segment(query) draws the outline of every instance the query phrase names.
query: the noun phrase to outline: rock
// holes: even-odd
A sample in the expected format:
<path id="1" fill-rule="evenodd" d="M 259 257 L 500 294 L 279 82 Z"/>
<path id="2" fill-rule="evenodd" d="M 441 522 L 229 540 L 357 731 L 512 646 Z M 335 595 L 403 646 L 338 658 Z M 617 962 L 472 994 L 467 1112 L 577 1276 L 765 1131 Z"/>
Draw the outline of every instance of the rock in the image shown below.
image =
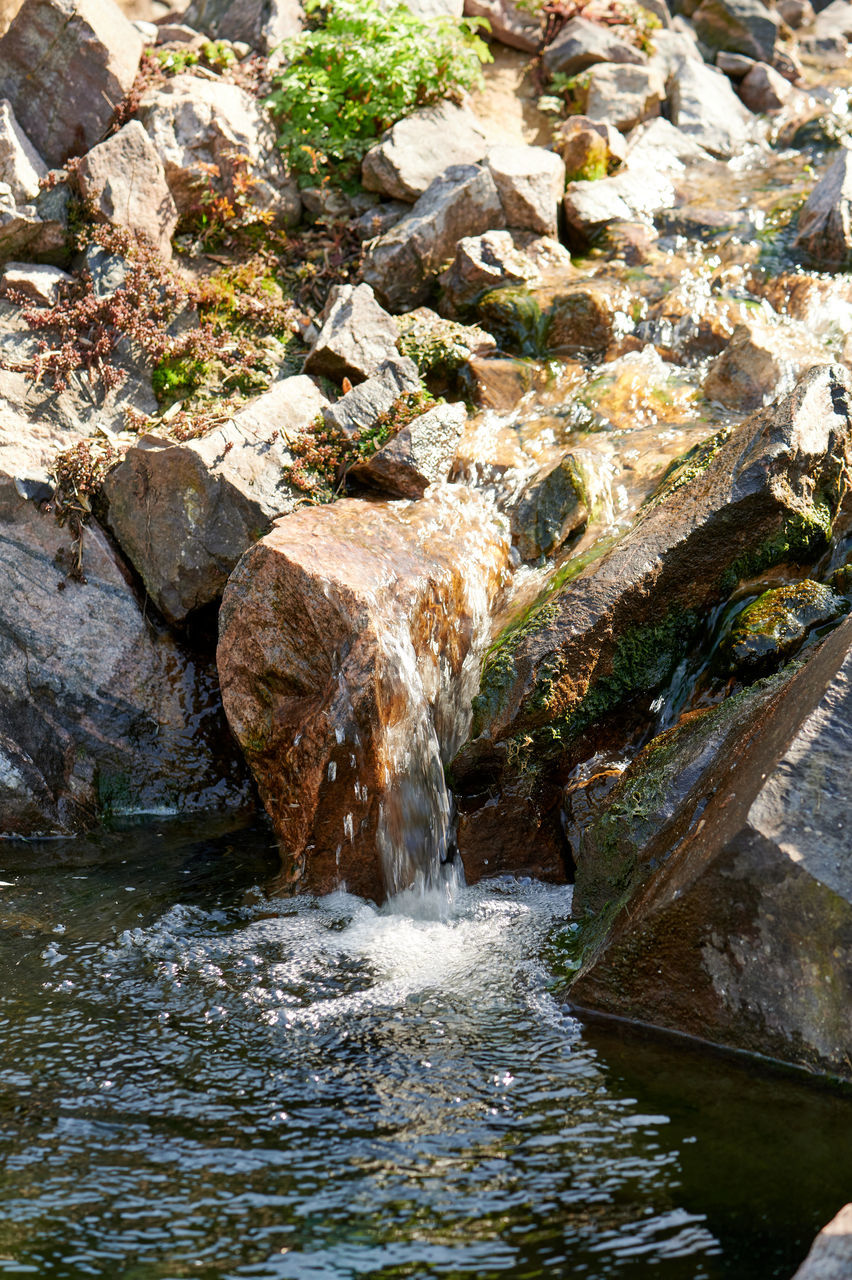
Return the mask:
<path id="1" fill-rule="evenodd" d="M 345 394 L 334 404 L 323 411 L 325 424 L 344 436 L 350 438 L 372 427 L 378 417 L 390 411 L 399 397 L 405 392 L 418 391 L 421 386 L 416 364 L 408 358 L 398 356 L 385 362 L 375 374 Z"/>
<path id="2" fill-rule="evenodd" d="M 793 247 L 819 269 L 834 271 L 846 270 L 852 265 L 852 152 L 842 150 L 813 190 L 799 216 L 798 231 Z"/>
<path id="3" fill-rule="evenodd" d="M 771 66 L 758 62 L 751 69 L 741 82 L 739 89 L 740 98 L 749 110 L 756 113 L 771 113 L 779 110 L 793 98 L 797 92 L 786 78 Z"/>
<path id="4" fill-rule="evenodd" d="M 65 579 L 72 560 L 71 532 L 18 492 L 28 488 L 27 478 L 41 479 L 49 462 L 51 436 L 39 447 L 37 434 L 0 403 L 0 562 L 4 587 L 0 608 L 0 836 L 48 836 L 85 830 L 104 818 L 138 813 L 183 813 L 250 803 L 244 767 L 230 741 L 219 701 L 215 671 L 146 618 L 112 545 L 93 521 L 83 530 L 82 583 Z"/>
<path id="5" fill-rule="evenodd" d="M 271 212 L 277 221 L 288 227 L 297 224 L 302 207 L 296 184 L 286 173 L 275 143 L 274 130 L 251 95 L 234 84 L 182 74 L 141 96 L 138 115 L 161 157 L 169 187 L 181 216 L 197 210 L 201 198 L 212 190 L 223 195 L 233 191 L 234 182 L 247 175 L 250 180 L 250 198 L 260 211 Z"/>
<path id="6" fill-rule="evenodd" d="M 147 239 L 167 262 L 172 256 L 171 240 L 178 223 L 178 211 L 170 192 L 159 153 L 141 124 L 133 119 L 111 137 L 91 150 L 82 160 L 77 170 L 77 179 L 82 197 L 103 219 Z"/>
<path id="7" fill-rule="evenodd" d="M 219 597 L 227 579 L 243 552 L 266 532 L 275 518 L 296 506 L 299 496 L 282 477 L 282 469 L 292 460 L 287 441 L 306 429 L 327 403 L 307 376 L 284 378 L 224 426 L 180 444 L 154 435 L 143 436 L 107 478 L 102 489 L 108 505 L 107 521 L 116 540 L 139 573 L 154 603 L 171 623 L 181 624 L 189 614 Z"/>
<path id="8" fill-rule="evenodd" d="M 463 238 L 459 241 L 452 266 L 439 277 L 444 302 L 453 313 L 462 313 L 487 290 L 514 285 L 523 285 L 540 282 L 539 271 L 532 259 L 519 248 L 511 232 L 502 230 L 488 232 L 481 236 Z"/>
<path id="9" fill-rule="evenodd" d="M 492 38 L 502 44 L 531 53 L 537 53 L 541 40 L 541 20 L 534 13 L 507 0 L 464 0 L 464 16 L 469 17 L 482 17 L 488 21 Z"/>
<path id="10" fill-rule="evenodd" d="M 361 241 L 368 241 L 381 236 L 399 222 L 410 210 L 410 204 L 400 201 L 390 201 L 377 204 L 366 210 L 358 217 L 354 224 L 355 233 Z"/>
<path id="11" fill-rule="evenodd" d="M 448 800 L 441 767 L 466 731 L 468 698 L 486 636 L 488 617 L 507 563 L 508 547 L 480 496 L 463 488 L 409 504 L 368 503 L 345 499 L 328 506 L 301 509 L 283 520 L 243 558 L 228 583 L 221 610 L 218 664 L 226 713 L 252 769 L 279 842 L 287 876 L 295 889 L 322 893 L 344 884 L 350 892 L 378 898 L 417 882 L 435 883 L 438 861 L 447 855 Z"/>
<path id="12" fill-rule="evenodd" d="M 653 33 L 653 52 L 648 61 L 648 65 L 659 72 L 664 81 L 668 80 L 681 60 L 690 58 L 702 63 L 703 59 L 693 30 L 685 25 L 677 30 L 664 29 Z"/>
<path id="13" fill-rule="evenodd" d="M 795 50 L 776 48 L 772 63 L 773 69 L 779 73 L 783 78 L 792 84 L 797 85 L 803 81 L 804 75 L 804 66 Z"/>
<path id="14" fill-rule="evenodd" d="M 547 378 L 527 360 L 517 358 L 494 356 L 473 356 L 470 361 L 470 370 L 474 386 L 474 399 L 476 404 L 483 409 L 509 410 L 514 408 L 530 390 L 544 390 Z M 472 460 L 474 468 L 481 460 L 478 451 Z"/>
<path id="15" fill-rule="evenodd" d="M 191 27 L 203 32 L 213 38 L 246 43 L 252 48 L 264 53 L 270 53 L 283 41 L 299 35 L 304 22 L 304 11 L 300 0 L 193 0 L 182 16 L 183 21 Z"/>
<path id="16" fill-rule="evenodd" d="M 614 126 L 605 121 L 593 120 L 587 116 L 571 116 L 557 127 L 554 136 L 554 147 L 563 160 L 568 182 L 603 179 L 626 158 L 627 142 Z"/>
<path id="17" fill-rule="evenodd" d="M 394 124 L 366 154 L 362 166 L 362 181 L 367 190 L 374 191 L 392 199 L 413 203 L 419 199 L 430 185 L 450 165 L 464 165 L 475 164 L 482 160 L 487 150 L 485 135 L 477 119 L 468 108 L 446 100 L 415 112 Z"/>
<path id="18" fill-rule="evenodd" d="M 41 179 L 47 176 L 47 167 L 19 125 L 8 99 L 0 102 L 0 182 L 7 184 L 13 200 L 18 204 L 26 204 L 35 200 L 39 192 Z"/>
<path id="19" fill-rule="evenodd" d="M 672 801 L 669 819 L 637 840 L 636 864 L 625 889 L 623 877 L 608 915 L 611 924 L 588 922 L 590 936 L 597 933 L 569 995 L 575 1012 L 590 1008 L 849 1080 L 852 1034 L 848 1017 L 852 947 L 852 881 L 845 782 L 852 755 L 850 736 L 852 624 L 846 623 L 828 638 L 802 669 L 776 677 L 749 707 L 750 690 L 734 707 L 733 726 L 720 743 L 702 736 L 701 719 L 671 732 L 693 737 L 686 764 L 663 738 L 672 772 L 663 760 L 657 779 L 663 788 L 689 767 L 694 783 Z M 726 712 L 725 703 L 703 719 L 712 728 Z M 620 823 L 634 825 L 629 809 L 622 808 Z"/>
<path id="20" fill-rule="evenodd" d="M 606 62 L 644 65 L 647 59 L 635 46 L 619 38 L 611 28 L 598 25 L 582 17 L 575 17 L 565 24 L 555 39 L 543 50 L 542 61 L 545 71 L 550 75 L 557 73 L 567 76 L 573 76 L 593 65 Z"/>
<path id="21" fill-rule="evenodd" d="M 746 672 L 765 671 L 778 665 L 797 651 L 813 628 L 831 621 L 846 610 L 843 600 L 825 585 L 808 579 L 791 585 L 768 590 L 738 614 L 726 639 L 724 648 L 732 670 Z"/>
<path id="22" fill-rule="evenodd" d="M 400 354 L 411 359 L 415 364 L 421 378 L 428 378 L 443 384 L 449 382 L 463 369 L 467 367 L 474 356 L 492 352 L 497 345 L 493 336 L 477 326 L 461 324 L 444 318 L 427 308 L 419 308 L 398 318 L 400 337 L 398 345 Z"/>
<path id="23" fill-rule="evenodd" d="M 0 185 L 0 266 L 12 260 L 59 262 L 68 258 L 67 199 L 64 192 L 46 191 L 41 193 L 36 203 L 17 205 L 8 188 Z"/>
<path id="24" fill-rule="evenodd" d="M 758 60 L 771 63 L 778 35 L 779 17 L 760 0 L 703 0 L 693 15 L 694 28 L 700 41 L 712 51 L 724 50 L 733 53 L 745 54 Z"/>
<path id="25" fill-rule="evenodd" d="M 814 365 L 827 363 L 828 358 L 825 349 L 802 328 L 754 320 L 736 327 L 726 348 L 711 364 L 704 382 L 704 395 L 728 408 L 748 412 L 770 403 L 781 395 L 788 393 L 803 374 Z"/>
<path id="26" fill-rule="evenodd" d="M 464 404 L 438 404 L 406 425 L 375 453 L 354 465 L 347 475 L 394 498 L 421 499 L 429 485 L 446 481 L 467 417 Z"/>
<path id="27" fill-rule="evenodd" d="M 513 813 L 535 809 L 545 826 L 555 816 L 552 780 L 567 766 L 577 737 L 639 695 L 647 696 L 666 682 L 697 635 L 706 612 L 732 592 L 738 582 L 784 560 L 804 561 L 821 553 L 847 487 L 844 469 L 852 453 L 852 387 L 841 365 L 811 369 L 791 395 L 693 450 L 670 475 L 635 525 L 593 566 L 570 581 L 514 631 L 510 628 L 492 645 L 474 706 L 473 735 L 452 767 L 461 797 L 487 779 L 491 806 L 510 825 Z"/>
<path id="28" fill-rule="evenodd" d="M 747 58 L 744 53 L 726 53 L 723 48 L 716 56 L 716 66 L 731 80 L 742 80 L 757 64 L 753 58 Z"/>
<path id="29" fill-rule="evenodd" d="M 532 231 L 555 237 L 557 233 L 557 215 L 559 203 L 565 187 L 565 165 L 558 155 L 541 147 L 503 145 L 492 147 L 487 156 L 487 164 L 495 183 L 503 208 L 506 224 L 512 228 Z"/>
<path id="30" fill-rule="evenodd" d="M 805 1260 L 795 1274 L 792 1280 L 845 1280 L 852 1271 L 852 1205 L 846 1205 L 817 1236 Z"/>
<path id="31" fill-rule="evenodd" d="M 546 346 L 548 324 L 537 298 L 526 289 L 511 285 L 491 290 L 480 297 L 473 310 L 473 314 L 479 324 L 495 337 L 501 352 L 532 357 L 544 355 Z"/>
<path id="32" fill-rule="evenodd" d="M 834 0 L 829 4 L 821 8 L 815 19 L 814 30 L 817 37 L 840 37 L 848 40 L 852 39 L 852 17 L 846 0 Z"/>
<path id="33" fill-rule="evenodd" d="M 166 21 L 157 27 L 156 45 L 173 44 L 192 44 L 201 38 L 201 33 L 194 28 L 184 23 Z"/>
<path id="34" fill-rule="evenodd" d="M 586 524 L 589 514 L 582 471 L 573 455 L 568 453 L 558 462 L 543 469 L 526 485 L 517 503 L 511 509 L 511 525 L 513 540 L 523 561 L 532 561 L 558 550 L 567 539 Z"/>
<path id="35" fill-rule="evenodd" d="M 42 306 L 52 306 L 56 302 L 60 285 L 70 283 L 74 278 L 60 269 L 46 265 L 9 262 L 0 279 L 0 287 L 3 293 L 21 297 Z"/>
<path id="36" fill-rule="evenodd" d="M 61 166 L 71 156 L 83 154 L 101 140 L 118 104 L 131 89 L 143 51 L 143 39 L 112 0 L 25 0 L 0 43 L 0 97 L 8 99 L 17 118 L 37 153 L 50 166 Z"/>
<path id="37" fill-rule="evenodd" d="M 794 31 L 801 27 L 811 25 L 816 17 L 810 0 L 778 0 L 776 8 L 780 18 Z"/>
<path id="38" fill-rule="evenodd" d="M 459 239 L 506 226 L 506 220 L 491 170 L 479 165 L 450 166 L 434 180 L 406 217 L 370 245 L 362 270 L 363 279 L 372 286 L 381 302 L 393 311 L 409 310 L 427 301 L 435 277 L 454 255 Z"/>
<path id="39" fill-rule="evenodd" d="M 634 328 L 631 313 L 632 295 L 620 281 L 603 277 L 594 277 L 569 284 L 553 299 L 549 310 L 547 343 L 549 350 L 556 352 L 603 352 L 615 341 Z"/>
<path id="40" fill-rule="evenodd" d="M 668 85 L 671 119 L 678 129 L 692 138 L 711 154 L 723 158 L 728 158 L 738 153 L 746 143 L 754 140 L 754 118 L 737 97 L 728 80 L 721 72 L 690 59 L 679 62 Z"/>
<path id="41" fill-rule="evenodd" d="M 394 319 L 377 303 L 372 289 L 367 284 L 334 286 L 322 314 L 322 327 L 305 360 L 304 371 L 316 375 L 324 375 L 339 383 L 345 375 L 353 382 L 359 382 L 376 373 L 384 362 L 397 356 L 398 326 Z"/>
<path id="42" fill-rule="evenodd" d="M 563 209 L 569 233 L 569 243 L 580 248 L 587 246 L 611 222 L 627 222 L 646 217 L 674 204 L 676 197 L 674 187 L 665 172 L 644 171 L 627 167 L 612 177 L 596 181 L 575 181 L 568 185 L 563 201 Z"/>
<path id="43" fill-rule="evenodd" d="M 844 36 L 837 34 L 818 35 L 813 33 L 799 36 L 798 53 L 803 63 L 814 66 L 821 70 L 848 68 L 850 56 L 849 42 Z"/>
<path id="44" fill-rule="evenodd" d="M 778 313 L 787 315 L 801 322 L 811 335 L 822 340 L 835 339 L 852 330 L 852 280 L 844 274 L 829 275 L 809 274 L 797 271 L 783 273 L 766 280 L 760 290 L 762 296 Z"/>
<path id="45" fill-rule="evenodd" d="M 638 327 L 639 336 L 645 341 L 653 342 L 666 358 L 676 363 L 687 363 L 723 353 L 738 325 L 752 326 L 760 319 L 772 320 L 773 313 L 767 302 L 758 310 L 739 295 L 713 291 L 707 277 L 684 282 L 670 290 L 661 301 L 653 306 Z"/>
<path id="46" fill-rule="evenodd" d="M 628 131 L 643 121 L 659 115 L 661 104 L 665 97 L 665 83 L 656 69 L 640 66 L 599 64 L 590 73 L 584 113 L 592 120 L 609 123 L 622 131 Z"/>

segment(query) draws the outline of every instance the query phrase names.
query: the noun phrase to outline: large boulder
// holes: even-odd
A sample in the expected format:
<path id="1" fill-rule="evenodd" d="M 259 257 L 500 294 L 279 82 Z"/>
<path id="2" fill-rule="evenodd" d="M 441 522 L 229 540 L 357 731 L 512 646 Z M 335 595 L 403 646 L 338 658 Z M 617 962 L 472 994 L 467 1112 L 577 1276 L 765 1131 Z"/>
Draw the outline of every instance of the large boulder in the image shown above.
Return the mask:
<path id="1" fill-rule="evenodd" d="M 651 67 L 611 64 L 599 64 L 590 71 L 584 111 L 591 120 L 609 123 L 619 130 L 626 132 L 645 120 L 659 116 L 661 104 L 665 98 L 665 82 L 659 71 Z"/>
<path id="2" fill-rule="evenodd" d="M 565 166 L 560 156 L 544 148 L 518 145 L 502 145 L 491 148 L 487 158 L 487 164 L 495 183 L 503 208 L 507 225 L 515 229 L 532 231 L 556 237 L 558 205 L 565 188 Z"/>
<path id="3" fill-rule="evenodd" d="M 34 201 L 38 197 L 40 180 L 47 176 L 47 167 L 18 123 L 9 100 L 1 100 L 0 105 L 0 183 L 6 184 L 14 201 L 20 205 Z"/>
<path id="4" fill-rule="evenodd" d="M 100 218 L 142 236 L 154 246 L 166 261 L 172 257 L 171 240 L 178 223 L 178 211 L 170 192 L 159 153 L 141 124 L 133 119 L 109 139 L 95 147 L 83 158 L 77 170 L 77 178 L 82 197 Z"/>
<path id="5" fill-rule="evenodd" d="M 672 122 L 714 156 L 727 159 L 739 153 L 745 144 L 756 139 L 754 118 L 735 93 L 727 77 L 718 70 L 692 59 L 681 59 L 669 80 L 668 92 Z"/>
<path id="6" fill-rule="evenodd" d="M 25 0 L 0 43 L 0 96 L 9 100 L 16 117 L 39 155 L 50 166 L 61 166 L 68 157 L 83 154 L 101 139 L 118 105 L 133 85 L 143 50 L 143 38 L 112 0 Z"/>
<path id="7" fill-rule="evenodd" d="M 446 100 L 422 109 L 394 124 L 366 154 L 362 166 L 362 181 L 367 190 L 375 191 L 389 198 L 414 203 L 449 165 L 475 164 L 482 160 L 487 149 L 485 135 L 478 121 L 469 108 Z"/>
<path id="8" fill-rule="evenodd" d="M 845 1280 L 852 1272 L 852 1204 L 846 1204 L 817 1236 L 805 1260 L 795 1274 L 792 1280 Z"/>
<path id="9" fill-rule="evenodd" d="M 328 403 L 307 376 L 283 379 L 230 422 L 202 436 L 181 443 L 153 435 L 143 436 L 106 478 L 102 491 L 108 504 L 107 520 L 114 537 L 139 573 L 153 601 L 171 623 L 182 623 L 190 613 L 218 598 L 239 557 L 269 528 L 273 520 L 295 506 L 301 496 L 285 482 L 282 469 L 292 461 L 287 441 L 305 429 Z"/>
<path id="10" fill-rule="evenodd" d="M 384 362 L 397 356 L 398 327 L 395 321 L 377 302 L 369 284 L 335 286 L 330 293 L 322 315 L 322 326 L 305 360 L 304 369 L 306 373 L 326 376 L 339 382 L 344 376 L 357 383 L 376 373 Z"/>
<path id="11" fill-rule="evenodd" d="M 713 51 L 723 50 L 743 54 L 768 63 L 772 62 L 780 24 L 779 16 L 760 0 L 702 0 L 693 17 L 694 28 L 699 38 L 707 48 Z"/>
<path id="12" fill-rule="evenodd" d="M 449 803 L 442 768 L 467 730 L 469 700 L 488 626 L 488 615 L 507 565 L 508 546 L 482 499 L 470 490 L 437 492 L 421 502 L 384 504 L 345 499 L 326 507 L 304 508 L 285 518 L 241 560 L 228 584 L 221 609 L 218 663 L 226 715 L 251 767 L 280 844 L 286 875 L 295 888 L 325 893 L 339 886 L 379 899 L 414 882 L 437 883 L 448 852 Z"/>
<path id="13" fill-rule="evenodd" d="M 269 53 L 283 41 L 298 35 L 304 23 L 304 11 L 301 0 L 193 0 L 182 16 L 183 22 L 213 38 L 245 43 L 262 52 Z"/>
<path id="14" fill-rule="evenodd" d="M 271 213 L 278 222 L 288 226 L 298 223 L 302 207 L 296 183 L 288 175 L 276 146 L 273 126 L 261 111 L 256 99 L 237 85 L 183 73 L 141 96 L 138 115 L 161 157 L 171 194 L 181 215 L 193 213 L 209 193 L 229 194 L 247 178 L 249 183 L 248 199 L 262 212 Z"/>
<path id="15" fill-rule="evenodd" d="M 852 153 L 843 149 L 813 190 L 799 216 L 798 230 L 794 246 L 812 264 L 820 269 L 842 271 L 852 266 Z"/>

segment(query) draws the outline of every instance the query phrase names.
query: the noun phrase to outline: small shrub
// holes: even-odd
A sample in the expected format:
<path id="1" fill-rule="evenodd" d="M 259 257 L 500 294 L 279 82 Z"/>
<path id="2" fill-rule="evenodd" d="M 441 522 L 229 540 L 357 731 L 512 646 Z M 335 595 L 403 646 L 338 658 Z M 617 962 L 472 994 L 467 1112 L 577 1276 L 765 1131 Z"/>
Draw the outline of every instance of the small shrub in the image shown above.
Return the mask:
<path id="1" fill-rule="evenodd" d="M 274 91 L 266 101 L 280 125 L 279 145 L 286 152 L 292 169 L 308 185 L 335 172 L 338 181 L 356 177 L 359 164 L 369 146 L 385 129 L 413 110 L 446 98 L 459 99 L 463 92 L 481 83 L 481 63 L 492 60 L 484 41 L 476 34 L 479 20 L 456 21 L 443 17 L 425 20 L 414 15 L 405 4 L 395 3 L 385 11 L 376 0 L 307 0 L 306 9 L 317 24 L 283 46 L 287 65 L 274 79 Z"/>
<path id="2" fill-rule="evenodd" d="M 105 475 L 119 459 L 119 455 L 109 442 L 98 440 L 84 440 L 55 455 L 52 471 L 54 490 L 50 505 L 60 526 L 68 526 L 71 537 L 71 564 L 63 554 L 63 560 L 68 566 L 68 578 L 81 583 L 86 581 L 82 573 L 84 527 L 92 511 L 92 501 L 98 495 Z"/>

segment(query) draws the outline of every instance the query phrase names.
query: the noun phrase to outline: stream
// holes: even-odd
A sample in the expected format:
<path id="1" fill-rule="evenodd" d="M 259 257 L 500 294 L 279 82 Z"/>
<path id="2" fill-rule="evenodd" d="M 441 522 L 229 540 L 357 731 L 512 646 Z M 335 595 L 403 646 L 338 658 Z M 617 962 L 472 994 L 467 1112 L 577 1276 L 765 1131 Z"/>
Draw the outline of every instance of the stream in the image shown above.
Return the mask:
<path id="1" fill-rule="evenodd" d="M 431 895 L 398 898 L 383 910 L 350 895 L 275 900 L 263 891 L 277 865 L 269 832 L 158 819 L 91 842 L 45 844 L 39 870 L 21 846 L 0 846 L 0 1029 L 0 1275 L 175 1280 L 179 1277 L 538 1277 L 542 1275 L 760 1280 L 791 1275 L 818 1227 L 848 1195 L 852 1166 L 848 1099 L 798 1078 L 673 1044 L 577 1024 L 556 1001 L 559 937 L 568 925 L 571 889 L 508 879 Z"/>

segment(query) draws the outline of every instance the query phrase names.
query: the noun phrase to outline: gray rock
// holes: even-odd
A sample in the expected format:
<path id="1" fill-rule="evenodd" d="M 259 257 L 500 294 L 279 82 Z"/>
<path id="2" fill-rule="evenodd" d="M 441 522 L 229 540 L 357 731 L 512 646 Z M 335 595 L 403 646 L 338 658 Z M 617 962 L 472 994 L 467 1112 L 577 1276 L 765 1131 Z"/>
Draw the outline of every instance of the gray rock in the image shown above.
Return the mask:
<path id="1" fill-rule="evenodd" d="M 513 540 L 523 560 L 532 561 L 556 551 L 570 536 L 586 524 L 589 514 L 581 469 L 573 455 L 568 453 L 558 462 L 541 470 L 525 486 L 517 503 L 512 505 L 510 522 Z"/>
<path id="2" fill-rule="evenodd" d="M 794 248 L 819 269 L 837 271 L 844 270 L 852 266 L 852 153 L 843 148 L 821 180 L 817 183 L 800 214 Z"/>
<path id="3" fill-rule="evenodd" d="M 702 63 L 703 59 L 691 27 L 681 30 L 664 30 L 653 33 L 653 52 L 648 61 L 648 65 L 660 73 L 664 81 L 667 81 L 679 62 L 686 57 Z"/>
<path id="4" fill-rule="evenodd" d="M 693 16 L 694 28 L 700 41 L 711 51 L 725 50 L 734 53 L 740 53 L 771 64 L 778 35 L 779 17 L 760 0 L 703 0 Z"/>
<path id="5" fill-rule="evenodd" d="M 552 236 L 556 236 L 558 206 L 565 187 L 565 165 L 561 158 L 553 152 L 540 147 L 513 145 L 503 145 L 490 148 L 486 162 L 494 180 L 503 208 L 507 225 L 516 229 L 533 231 Z"/>
<path id="6" fill-rule="evenodd" d="M 194 28 L 184 23 L 172 22 L 165 22 L 157 26 L 156 45 L 169 44 L 190 44 L 198 40 L 201 34 Z"/>
<path id="7" fill-rule="evenodd" d="M 739 95 L 744 104 L 754 113 L 772 113 L 780 110 L 796 96 L 797 91 L 786 78 L 771 66 L 758 62 L 749 71 L 739 86 Z"/>
<path id="8" fill-rule="evenodd" d="M 267 54 L 283 41 L 299 34 L 304 23 L 304 11 L 300 0 L 193 0 L 181 16 L 184 23 L 214 38 L 246 43 L 253 49 Z"/>
<path id="9" fill-rule="evenodd" d="M 451 259 L 461 238 L 504 227 L 506 219 L 494 179 L 488 169 L 482 166 L 469 165 L 450 167 L 432 183 L 405 218 L 371 244 L 363 266 L 363 279 L 374 288 L 379 299 L 393 311 L 408 310 L 427 301 L 434 278 Z"/>
<path id="10" fill-rule="evenodd" d="M 369 208 L 356 219 L 354 226 L 356 234 L 361 241 L 368 241 L 379 237 L 396 225 L 411 209 L 410 204 L 400 201 L 381 202 Z"/>
<path id="11" fill-rule="evenodd" d="M 540 281 L 538 268 L 531 258 L 518 247 L 511 232 L 502 230 L 489 232 L 477 237 L 465 237 L 459 241 L 452 266 L 439 277 L 445 304 L 455 313 L 463 312 L 486 290 L 515 284 L 524 285 Z"/>
<path id="12" fill-rule="evenodd" d="M 9 100 L 20 124 L 39 155 L 50 166 L 61 166 L 69 156 L 82 155 L 100 140 L 113 117 L 115 108 L 132 87 L 143 49 L 143 39 L 112 0 L 25 0 L 0 44 L 0 96 Z"/>
<path id="13" fill-rule="evenodd" d="M 591 70 L 586 97 L 585 113 L 591 120 L 608 122 L 624 133 L 643 121 L 659 115 L 661 104 L 665 96 L 665 84 L 659 72 L 655 68 L 601 64 Z"/>
<path id="14" fill-rule="evenodd" d="M 142 95 L 138 115 L 160 155 L 172 196 L 181 215 L 192 212 L 201 197 L 212 189 L 224 194 L 232 188 L 235 177 L 247 169 L 251 182 L 251 201 L 262 211 L 271 212 L 282 225 L 295 225 L 300 218 L 301 204 L 296 183 L 289 177 L 280 158 L 271 122 L 262 114 L 255 98 L 235 84 L 183 74 Z"/>
<path id="15" fill-rule="evenodd" d="M 47 175 L 47 167 L 18 123 L 10 102 L 3 99 L 0 103 L 0 182 L 7 184 L 15 203 L 28 204 L 38 197 L 40 180 Z"/>
<path id="16" fill-rule="evenodd" d="M 817 1236 L 805 1260 L 795 1274 L 792 1280 L 847 1280 L 852 1272 L 852 1203 L 845 1206 Z"/>
<path id="17" fill-rule="evenodd" d="M 71 282 L 73 278 L 67 273 L 58 268 L 48 265 L 9 262 L 0 278 L 0 287 L 4 293 L 9 293 L 26 298 L 38 305 L 51 306 L 56 302 L 60 284 Z"/>
<path id="18" fill-rule="evenodd" d="M 362 180 L 365 187 L 392 199 L 414 203 L 432 183 L 449 165 L 475 164 L 482 160 L 487 150 L 486 138 L 478 121 L 469 109 L 449 101 L 444 101 L 432 106 L 424 108 L 394 124 L 367 153 L 362 164 Z"/>
<path id="19" fill-rule="evenodd" d="M 105 220 L 143 237 L 151 243 L 166 261 L 172 257 L 171 240 L 178 223 L 178 211 L 171 194 L 159 153 L 140 122 L 132 120 L 111 137 L 91 150 L 82 160 L 76 173 L 82 198 Z"/>
<path id="20" fill-rule="evenodd" d="M 305 373 L 321 374 L 339 382 L 345 375 L 357 383 L 376 373 L 385 362 L 396 357 L 399 332 L 396 322 L 376 301 L 373 291 L 368 284 L 336 286 L 331 292 L 322 316 L 322 327 L 304 363 Z"/>
<path id="21" fill-rule="evenodd" d="M 822 8 L 815 18 L 814 31 L 817 37 L 841 37 L 847 40 L 852 39 L 852 14 L 847 0 L 834 0 L 829 4 Z"/>
<path id="22" fill-rule="evenodd" d="M 668 90 L 672 122 L 714 156 L 728 158 L 738 153 L 746 143 L 755 140 L 754 118 L 737 97 L 729 81 L 721 72 L 691 60 L 681 60 L 669 83 Z"/>
<path id="23" fill-rule="evenodd" d="M 493 39 L 504 45 L 532 53 L 537 52 L 541 39 L 541 20 L 532 12 L 515 4 L 510 0 L 464 0 L 464 14 L 468 17 L 481 17 L 488 20 Z"/>
<path id="24" fill-rule="evenodd" d="M 563 201 L 563 207 L 568 228 L 581 245 L 588 244 L 609 222 L 628 221 L 647 217 L 674 204 L 676 196 L 671 180 L 665 172 L 650 170 L 642 166 L 629 166 L 612 177 L 595 181 L 581 180 L 568 185 Z"/>
<path id="25" fill-rule="evenodd" d="M 181 624 L 190 613 L 218 598 L 229 575 L 243 552 L 268 530 L 273 520 L 296 506 L 300 496 L 285 483 L 281 470 L 292 461 L 287 441 L 306 429 L 327 403 L 310 379 L 302 375 L 281 380 L 224 426 L 180 444 L 154 435 L 143 436 L 106 479 L 103 491 L 108 504 L 107 522 L 116 540 L 139 573 L 152 600 L 171 623 Z"/>
<path id="26" fill-rule="evenodd" d="M 422 498 L 428 486 L 446 480 L 467 418 L 464 404 L 439 404 L 413 420 L 371 456 L 355 464 L 347 474 L 362 482 L 394 497 L 414 499 Z"/>
<path id="27" fill-rule="evenodd" d="M 840 69 L 848 67 L 851 55 L 848 41 L 844 36 L 837 34 L 818 35 L 814 34 L 805 34 L 800 37 L 798 47 L 799 54 L 803 62 L 821 69 Z"/>
<path id="28" fill-rule="evenodd" d="M 0 187 L 0 266 L 11 260 L 59 262 L 67 257 L 67 220 L 65 204 L 61 201 L 49 201 L 45 198 L 56 193 L 44 192 L 35 203 L 16 205 L 10 191 Z M 48 211 L 50 205 L 54 205 L 57 216 L 51 217 Z"/>
<path id="29" fill-rule="evenodd" d="M 755 59 L 739 53 L 721 51 L 716 54 L 715 63 L 718 69 L 734 81 L 741 81 L 757 63 Z"/>
<path id="30" fill-rule="evenodd" d="M 543 66 L 550 75 L 557 73 L 572 76 L 599 62 L 626 63 L 644 65 L 648 59 L 635 46 L 619 38 L 612 29 L 598 25 L 582 17 L 576 17 L 567 22 L 553 42 L 544 49 L 542 57 Z"/>
<path id="31" fill-rule="evenodd" d="M 491 352 L 497 347 L 493 336 L 477 326 L 460 324 L 439 315 L 428 308 L 422 307 L 399 317 L 400 338 L 399 343 L 400 354 L 411 358 L 416 365 L 421 378 L 434 377 L 443 381 L 449 380 L 476 356 Z"/>
<path id="32" fill-rule="evenodd" d="M 417 367 L 411 359 L 403 356 L 386 362 L 377 373 L 345 394 L 336 403 L 322 411 L 326 425 L 350 438 L 372 427 L 378 417 L 389 411 L 402 393 L 417 391 L 421 386 Z"/>

